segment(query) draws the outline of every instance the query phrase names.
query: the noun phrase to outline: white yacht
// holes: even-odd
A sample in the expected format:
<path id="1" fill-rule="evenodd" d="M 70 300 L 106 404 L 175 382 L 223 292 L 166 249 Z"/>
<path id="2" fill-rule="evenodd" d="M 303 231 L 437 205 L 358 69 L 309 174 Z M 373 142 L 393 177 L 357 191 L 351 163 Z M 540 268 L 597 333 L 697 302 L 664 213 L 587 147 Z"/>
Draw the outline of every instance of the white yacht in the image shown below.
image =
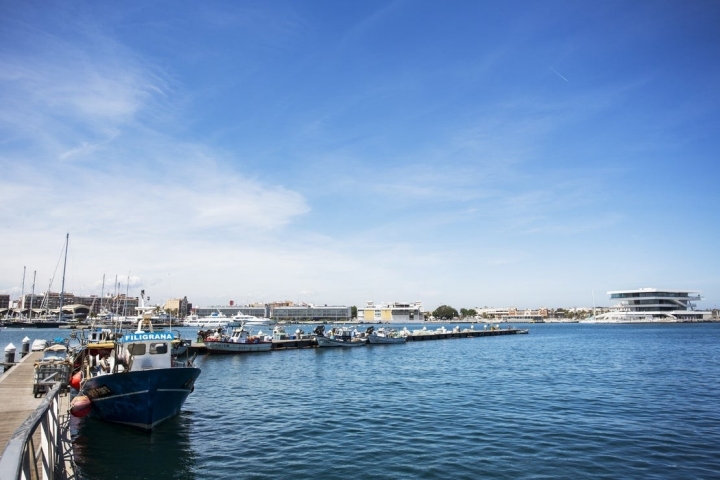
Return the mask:
<path id="1" fill-rule="evenodd" d="M 224 328 L 231 322 L 231 318 L 219 311 L 216 311 L 209 315 L 201 317 L 195 316 L 191 316 L 187 317 L 184 323 L 185 326 L 199 327 L 204 328 Z"/>
<path id="2" fill-rule="evenodd" d="M 241 312 L 238 312 L 230 318 L 230 321 L 227 325 L 227 327 L 232 328 L 236 328 L 244 326 L 268 326 L 273 325 L 277 323 L 276 321 L 270 318 L 262 318 L 250 315 L 245 314 Z"/>
<path id="3" fill-rule="evenodd" d="M 665 322 L 695 322 L 708 320 L 711 316 L 711 311 L 696 310 L 695 302 L 703 299 L 698 292 L 687 290 L 664 290 L 653 288 L 642 288 L 634 290 L 623 290 L 607 292 L 612 300 L 619 300 L 618 304 L 612 307 L 609 312 L 594 316 L 579 322 L 584 323 L 642 323 Z"/>

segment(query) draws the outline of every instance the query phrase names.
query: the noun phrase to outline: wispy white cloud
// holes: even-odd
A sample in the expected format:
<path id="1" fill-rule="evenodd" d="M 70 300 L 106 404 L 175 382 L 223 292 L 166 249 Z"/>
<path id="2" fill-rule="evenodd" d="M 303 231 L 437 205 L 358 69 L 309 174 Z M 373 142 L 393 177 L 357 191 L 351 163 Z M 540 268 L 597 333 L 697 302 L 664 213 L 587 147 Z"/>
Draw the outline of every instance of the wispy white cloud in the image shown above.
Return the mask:
<path id="1" fill-rule="evenodd" d="M 169 98 L 178 95 L 167 80 L 173 76 L 93 28 L 81 28 L 80 40 L 55 42 L 51 36 L 25 31 L 36 47 L 30 52 L 7 51 L 0 56 L 0 103 L 0 129 L 13 138 L 0 147 L 0 164 L 5 174 L 0 180 L 0 187 L 5 199 L 0 205 L 4 233 L 0 239 L 0 249 L 15 252 L 17 260 L 0 266 L 0 276 L 9 290 L 16 281 L 18 264 L 32 258 L 43 269 L 54 263 L 51 246 L 70 232 L 77 270 L 82 271 L 79 289 L 97 288 L 99 276 L 132 270 L 130 288 L 163 283 L 164 273 L 182 271 L 182 265 L 213 270 L 218 263 L 232 270 L 241 268 L 236 262 L 254 263 L 259 258 L 272 258 L 270 251 L 253 246 L 256 239 L 265 238 L 272 243 L 275 233 L 311 210 L 305 198 L 293 190 L 256 179 L 238 170 L 229 154 L 211 146 L 188 142 L 174 137 L 175 125 L 180 122 L 166 105 Z M 237 252 L 250 246 L 255 258 Z"/>
<path id="2" fill-rule="evenodd" d="M 713 103 L 685 102 L 686 110 L 643 125 L 644 139 L 627 132 L 620 152 L 607 132 L 635 126 L 627 110 L 658 78 L 653 74 L 602 77 L 573 60 L 592 43 L 581 32 L 573 47 L 523 48 L 549 30 L 529 13 L 522 23 L 507 22 L 497 43 L 487 48 L 472 29 L 445 37 L 426 30 L 413 43 L 416 29 L 404 30 L 405 8 L 415 15 L 446 15 L 448 10 L 396 1 L 377 10 L 361 5 L 330 18 L 321 9 L 279 4 L 232 7 L 183 6 L 171 18 L 149 4 L 132 13 L 123 5 L 97 23 L 108 11 L 61 8 L 59 21 L 12 21 L 12 14 L 0 17 L 0 37 L 11 42 L 0 54 L 0 228 L 0 250 L 10 252 L 0 264 L 0 291 L 16 288 L 23 264 L 49 277 L 65 232 L 71 232 L 70 289 L 97 294 L 102 273 L 131 275 L 131 288 L 149 288 L 154 299 L 187 294 L 195 304 L 284 298 L 326 303 L 416 299 L 432 302 L 474 301 L 474 296 L 508 298 L 502 291 L 548 292 L 547 266 L 576 273 L 579 257 L 586 273 L 627 269 L 616 249 L 596 248 L 617 238 L 607 232 L 630 227 L 628 220 L 639 210 L 620 198 L 635 156 L 649 156 L 661 146 L 682 150 L 711 130 Z M 532 58 L 561 58 L 573 82 L 551 83 L 553 72 Z M 562 290 L 583 289 L 583 280 L 573 275 Z M 695 122 L 704 126 L 684 136 L 677 127 Z M 648 237 L 636 231 L 628 250 Z M 390 44 L 399 35 L 409 35 L 403 45 Z M 637 194 L 659 200 L 644 186 Z M 153 41 L 138 40 L 134 33 L 149 35 Z M 179 42 L 179 36 L 191 36 L 194 42 Z M 643 119 L 659 112 L 649 108 Z"/>

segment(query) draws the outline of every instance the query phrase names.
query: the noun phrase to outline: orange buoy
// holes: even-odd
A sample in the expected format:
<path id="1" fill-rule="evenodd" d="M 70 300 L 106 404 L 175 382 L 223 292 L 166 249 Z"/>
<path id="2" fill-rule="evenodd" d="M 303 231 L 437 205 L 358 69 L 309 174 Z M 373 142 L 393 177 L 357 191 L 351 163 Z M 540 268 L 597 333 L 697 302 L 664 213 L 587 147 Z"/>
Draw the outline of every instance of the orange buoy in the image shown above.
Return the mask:
<path id="1" fill-rule="evenodd" d="M 80 390 L 80 385 L 82 378 L 82 372 L 76 372 L 72 377 L 70 382 L 70 386 L 76 390 Z"/>
<path id="2" fill-rule="evenodd" d="M 85 395 L 77 395 L 72 401 L 70 405 L 70 413 L 75 417 L 84 417 L 90 412 L 92 405 L 91 401 L 89 397 Z"/>

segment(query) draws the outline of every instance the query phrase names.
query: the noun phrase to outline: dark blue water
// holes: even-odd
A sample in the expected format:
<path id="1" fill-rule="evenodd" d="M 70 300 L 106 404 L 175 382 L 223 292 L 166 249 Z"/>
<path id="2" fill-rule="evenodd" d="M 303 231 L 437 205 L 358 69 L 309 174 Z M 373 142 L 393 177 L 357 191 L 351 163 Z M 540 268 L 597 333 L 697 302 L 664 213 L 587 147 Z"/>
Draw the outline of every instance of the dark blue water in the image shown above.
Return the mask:
<path id="1" fill-rule="evenodd" d="M 530 326 L 530 335 L 445 340 L 349 349 L 311 349 L 231 356 L 200 356 L 198 362 L 203 371 L 181 415 L 148 434 L 87 419 L 74 422 L 75 453 L 81 479 L 171 478 L 186 479 L 223 478 L 558 478 L 720 478 L 720 324 L 611 325 L 543 324 Z"/>

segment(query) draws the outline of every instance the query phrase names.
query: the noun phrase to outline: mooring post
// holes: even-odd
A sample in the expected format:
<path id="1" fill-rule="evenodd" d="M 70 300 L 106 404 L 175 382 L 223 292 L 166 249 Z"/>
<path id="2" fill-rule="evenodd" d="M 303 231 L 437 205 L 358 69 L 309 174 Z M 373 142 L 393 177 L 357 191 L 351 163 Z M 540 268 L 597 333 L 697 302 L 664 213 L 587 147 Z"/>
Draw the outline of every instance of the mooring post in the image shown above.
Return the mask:
<path id="1" fill-rule="evenodd" d="M 20 354 L 22 359 L 23 358 L 29 354 L 30 348 L 30 340 L 27 336 L 22 340 L 21 354 Z"/>
<path id="2" fill-rule="evenodd" d="M 4 371 L 7 371 L 11 367 L 14 362 L 15 358 L 16 348 L 11 342 L 5 349 L 5 362 Z"/>

